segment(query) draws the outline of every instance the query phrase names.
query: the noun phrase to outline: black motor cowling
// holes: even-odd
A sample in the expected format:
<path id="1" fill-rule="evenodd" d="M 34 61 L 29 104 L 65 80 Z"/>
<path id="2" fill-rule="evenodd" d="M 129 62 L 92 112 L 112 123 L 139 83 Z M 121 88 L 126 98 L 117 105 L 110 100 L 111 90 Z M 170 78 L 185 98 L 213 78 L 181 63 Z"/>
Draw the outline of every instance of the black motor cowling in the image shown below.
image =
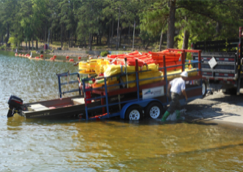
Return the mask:
<path id="1" fill-rule="evenodd" d="M 8 117 L 12 117 L 14 115 L 15 111 L 19 112 L 20 110 L 24 110 L 23 101 L 22 99 L 16 96 L 12 95 L 11 95 L 8 102 L 9 106 L 9 110 L 7 116 Z"/>

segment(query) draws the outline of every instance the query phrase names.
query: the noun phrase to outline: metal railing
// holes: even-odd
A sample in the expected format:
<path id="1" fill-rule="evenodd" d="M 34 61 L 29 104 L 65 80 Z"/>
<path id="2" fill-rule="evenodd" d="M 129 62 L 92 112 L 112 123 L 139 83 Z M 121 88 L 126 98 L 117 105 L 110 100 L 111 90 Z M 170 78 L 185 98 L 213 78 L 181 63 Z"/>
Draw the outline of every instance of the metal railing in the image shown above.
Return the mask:
<path id="1" fill-rule="evenodd" d="M 141 101 L 139 94 L 140 89 L 139 82 L 142 81 L 151 80 L 155 79 L 160 78 L 165 82 L 165 96 L 167 97 L 166 102 L 167 105 L 169 101 L 167 95 L 167 89 L 168 81 L 167 77 L 176 74 L 171 74 L 167 75 L 167 68 L 180 67 L 180 65 L 183 72 L 185 68 L 185 61 L 186 63 L 185 57 L 185 53 L 188 52 L 198 53 L 199 60 L 197 61 L 195 60 L 190 63 L 198 63 L 198 69 L 197 69 L 200 80 L 202 76 L 201 63 L 201 50 L 180 50 L 170 49 L 168 50 L 174 51 L 181 52 L 181 58 L 182 64 L 178 65 L 170 66 L 166 67 L 165 55 L 164 57 L 163 55 L 163 65 L 164 67 L 158 69 L 162 71 L 163 71 L 163 76 L 147 78 L 145 79 L 139 79 L 139 74 L 143 72 L 151 71 L 152 70 L 147 70 L 139 71 L 138 68 L 138 61 L 136 60 L 135 72 L 125 72 L 127 71 L 126 69 L 124 73 L 122 67 L 121 68 L 121 73 L 119 74 L 107 77 L 101 77 L 98 79 L 104 79 L 104 86 L 95 88 L 87 88 L 86 90 L 85 83 L 85 82 L 89 82 L 92 78 L 90 78 L 82 79 L 83 91 L 85 98 L 85 107 L 86 119 L 88 119 L 88 111 L 100 108 L 102 108 L 106 107 L 107 118 L 108 117 L 109 119 L 110 111 L 109 106 L 119 105 L 127 103 L 136 101 L 136 99 L 121 102 L 120 99 L 118 102 L 114 103 L 109 103 L 108 100 L 108 87 L 127 85 L 130 83 L 136 83 L 137 101 Z M 86 99 L 86 92 L 88 91 L 97 90 L 101 90 L 99 89 L 104 89 L 104 91 L 105 95 L 103 96 L 98 97 L 98 99 L 100 98 L 104 98 L 106 99 L 106 103 L 107 104 L 89 108 L 87 106 L 87 101 L 92 100 L 90 101 L 97 99 L 97 96 L 96 98 L 92 98 Z M 130 75 L 131 74 L 135 74 L 136 76 L 135 80 L 131 81 L 127 81 L 127 77 L 126 78 L 126 82 L 120 83 L 119 84 L 107 85 L 107 79 L 110 78 L 120 76 L 118 77 L 126 76 Z M 201 80 L 200 85 L 199 87 L 191 88 L 189 90 L 201 88 L 202 80 Z M 117 91 L 117 95 L 119 95 L 120 91 L 118 89 Z M 125 69 L 126 67 L 126 59 L 125 57 Z M 128 89 L 130 88 L 125 88 Z"/>

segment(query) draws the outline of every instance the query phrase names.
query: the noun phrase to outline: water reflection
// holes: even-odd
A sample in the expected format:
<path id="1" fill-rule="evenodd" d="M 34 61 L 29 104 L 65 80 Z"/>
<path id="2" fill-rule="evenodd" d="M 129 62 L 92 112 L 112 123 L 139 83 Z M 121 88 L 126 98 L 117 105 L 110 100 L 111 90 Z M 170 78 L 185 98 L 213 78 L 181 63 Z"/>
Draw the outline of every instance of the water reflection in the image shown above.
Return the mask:
<path id="1" fill-rule="evenodd" d="M 208 136 L 207 126 L 192 125 L 184 124 L 184 123 L 172 125 L 130 125 L 129 123 L 125 123 L 110 121 L 103 122 L 96 122 L 94 129 L 92 123 L 85 124 L 85 129 L 82 123 L 76 123 L 77 128 L 81 127 L 78 133 L 73 136 L 73 139 L 77 139 L 78 143 L 76 147 L 77 152 L 89 151 L 93 153 L 90 158 L 95 160 L 106 157 L 110 159 L 108 169 L 112 167 L 120 169 L 120 168 L 129 168 L 138 170 L 141 168 L 135 164 L 140 164 L 142 168 L 158 170 L 170 163 L 174 167 L 172 168 L 167 167 L 163 169 L 175 169 L 174 164 L 170 161 L 175 161 L 181 165 L 184 169 L 188 168 L 183 164 L 188 162 L 181 157 L 186 157 L 190 159 L 190 163 L 197 162 L 199 158 L 202 160 L 198 165 L 212 163 L 206 160 L 209 158 L 213 162 L 218 159 L 218 154 L 214 152 L 219 152 L 234 148 L 237 149 L 242 149 L 243 140 L 238 138 L 236 135 L 229 137 L 228 133 L 222 141 L 221 135 L 225 134 L 223 128 L 209 128 L 211 135 Z M 105 164 L 102 169 L 106 169 Z M 194 167 L 195 170 L 195 165 L 189 165 Z M 202 162 L 203 158 L 206 162 Z M 210 169 L 214 169 L 213 165 Z M 79 140 L 80 137 L 83 140 Z M 85 139 L 85 145 L 83 142 Z M 149 161 L 144 164 L 145 161 Z"/>

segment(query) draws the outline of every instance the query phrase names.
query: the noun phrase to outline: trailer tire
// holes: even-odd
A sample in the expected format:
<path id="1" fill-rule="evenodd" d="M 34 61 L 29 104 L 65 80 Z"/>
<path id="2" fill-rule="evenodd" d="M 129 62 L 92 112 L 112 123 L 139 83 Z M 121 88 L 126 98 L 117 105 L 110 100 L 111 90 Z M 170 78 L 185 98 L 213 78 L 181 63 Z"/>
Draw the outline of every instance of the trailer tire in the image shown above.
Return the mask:
<path id="1" fill-rule="evenodd" d="M 206 80 L 202 80 L 202 96 L 205 97 L 207 93 L 207 85 L 205 81 Z"/>
<path id="2" fill-rule="evenodd" d="M 152 119 L 156 119 L 160 117 L 162 113 L 163 109 L 163 106 L 158 102 L 153 102 L 151 103 L 147 106 L 145 111 L 145 115 Z"/>
<path id="3" fill-rule="evenodd" d="M 137 105 L 132 105 L 134 106 L 130 106 L 126 111 L 125 115 L 125 119 L 133 121 L 137 121 L 142 119 L 142 112 L 141 107 Z"/>

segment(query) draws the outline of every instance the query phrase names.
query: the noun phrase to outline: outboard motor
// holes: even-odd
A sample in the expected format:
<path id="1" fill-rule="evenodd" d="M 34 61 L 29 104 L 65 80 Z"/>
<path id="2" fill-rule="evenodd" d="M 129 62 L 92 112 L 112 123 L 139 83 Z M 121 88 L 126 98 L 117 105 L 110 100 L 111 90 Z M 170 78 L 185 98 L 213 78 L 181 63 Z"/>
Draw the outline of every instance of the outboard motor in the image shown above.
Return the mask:
<path id="1" fill-rule="evenodd" d="M 15 112 L 15 111 L 20 112 L 18 111 L 27 109 L 23 106 L 23 100 L 20 98 L 16 96 L 12 95 L 11 95 L 8 102 L 9 106 L 9 110 L 7 116 L 8 117 L 13 117 L 13 116 Z"/>

